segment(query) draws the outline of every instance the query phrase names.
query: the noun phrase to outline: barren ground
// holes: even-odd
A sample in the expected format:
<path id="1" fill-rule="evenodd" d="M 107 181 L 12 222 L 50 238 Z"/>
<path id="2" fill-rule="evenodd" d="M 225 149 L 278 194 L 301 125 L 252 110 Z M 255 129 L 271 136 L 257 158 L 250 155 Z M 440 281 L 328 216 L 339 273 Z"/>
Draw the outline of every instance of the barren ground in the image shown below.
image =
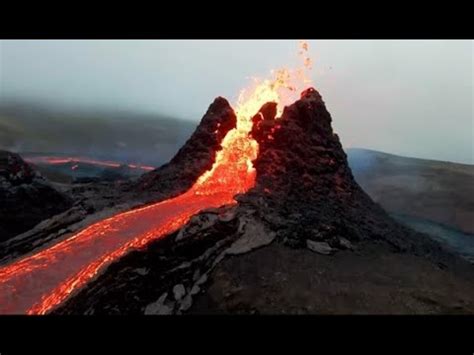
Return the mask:
<path id="1" fill-rule="evenodd" d="M 192 314 L 258 313 L 264 314 L 445 314 L 474 313 L 474 283 L 471 275 L 464 272 L 452 273 L 443 266 L 438 266 L 424 258 L 406 254 L 397 254 L 380 245 L 360 245 L 357 251 L 342 251 L 330 256 L 317 254 L 305 249 L 293 249 L 274 243 L 269 246 L 244 255 L 226 259 L 214 270 L 209 281 L 207 292 L 198 296 L 191 310 Z"/>

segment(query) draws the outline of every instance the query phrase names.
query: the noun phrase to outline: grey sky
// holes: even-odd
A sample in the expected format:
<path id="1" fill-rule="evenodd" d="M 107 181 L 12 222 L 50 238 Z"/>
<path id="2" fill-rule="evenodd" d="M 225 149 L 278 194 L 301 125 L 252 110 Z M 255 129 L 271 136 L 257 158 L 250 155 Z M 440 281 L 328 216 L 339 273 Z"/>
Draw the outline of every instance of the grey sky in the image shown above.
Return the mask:
<path id="1" fill-rule="evenodd" d="M 272 68 L 297 66 L 297 41 L 46 41 L 2 41 L 0 49 L 0 94 L 3 99 L 16 98 L 34 99 L 49 103 L 90 108 L 109 108 L 161 113 L 196 121 L 200 119 L 214 97 L 222 95 L 234 103 L 240 89 L 248 85 L 250 76 L 266 76 Z M 473 48 L 472 41 L 408 41 L 316 40 L 310 41 L 310 54 L 314 61 L 313 78 L 316 87 L 321 93 L 334 120 L 334 127 L 346 147 L 365 147 L 408 156 L 470 163 L 474 164 L 473 139 Z"/>

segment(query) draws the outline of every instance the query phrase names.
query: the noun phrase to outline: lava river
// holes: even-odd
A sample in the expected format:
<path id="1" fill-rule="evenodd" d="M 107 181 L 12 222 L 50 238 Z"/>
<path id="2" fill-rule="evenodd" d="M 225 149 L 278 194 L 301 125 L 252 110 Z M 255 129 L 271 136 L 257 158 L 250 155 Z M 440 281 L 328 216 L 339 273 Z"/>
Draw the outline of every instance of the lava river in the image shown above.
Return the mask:
<path id="1" fill-rule="evenodd" d="M 228 132 L 222 142 L 222 149 L 218 151 L 212 168 L 201 176 L 190 190 L 180 196 L 141 208 L 121 213 L 96 223 L 52 246 L 15 262 L 0 269 L 0 313 L 15 313 L 44 314 L 65 300 L 72 292 L 85 284 L 106 265 L 120 257 L 130 250 L 146 245 L 149 241 L 163 237 L 175 231 L 187 222 L 190 217 L 203 209 L 235 203 L 234 196 L 246 191 L 254 185 L 255 173 L 251 161 L 256 158 L 258 147 L 256 141 L 249 137 L 249 132 L 252 126 L 250 115 L 245 115 L 246 110 L 241 109 L 237 122 L 237 127 Z"/>
<path id="2" fill-rule="evenodd" d="M 144 207 L 122 213 L 98 222 L 54 245 L 17 261 L 0 269 L 0 313 L 11 313 L 44 314 L 62 302 L 73 292 L 85 284 L 99 272 L 104 266 L 117 259 L 129 251 L 143 246 L 152 240 L 163 237 L 177 230 L 187 222 L 189 218 L 203 209 L 235 203 L 233 198 L 236 194 L 245 192 L 255 184 L 255 170 L 250 162 L 256 158 L 258 150 L 257 142 L 248 136 L 253 124 L 249 112 L 258 112 L 258 105 L 269 96 L 265 95 L 241 105 L 237 115 L 237 127 L 228 132 L 221 143 L 222 149 L 218 151 L 212 168 L 201 175 L 191 189 L 180 196 Z"/>
<path id="3" fill-rule="evenodd" d="M 162 237 L 174 231 L 187 222 L 190 217 L 204 208 L 216 207 L 233 202 L 232 194 L 220 193 L 209 195 L 200 195 L 192 192 L 146 207 L 122 213 L 94 224 L 74 235 L 48 248 L 0 269 L 0 313 L 5 314 L 43 314 L 59 304 L 72 292 L 87 283 L 103 266 L 120 257 L 130 250 L 147 244 L 150 240 Z"/>
<path id="4" fill-rule="evenodd" d="M 297 78 L 304 86 L 308 81 L 301 80 L 301 69 L 293 75 L 291 71 L 285 69 L 276 72 L 273 79 L 256 82 L 252 89 L 241 93 L 236 111 L 237 119 L 236 127 L 228 132 L 221 143 L 222 149 L 218 151 L 212 168 L 199 177 L 193 187 L 185 193 L 177 197 L 137 209 L 124 212 L 98 222 L 50 246 L 19 259 L 0 268 L 0 314 L 45 314 L 60 304 L 69 296 L 83 286 L 108 265 L 131 250 L 142 247 L 151 241 L 164 237 L 180 228 L 195 214 L 204 209 L 235 203 L 234 196 L 247 191 L 254 186 L 256 174 L 252 164 L 258 154 L 258 143 L 248 135 L 253 125 L 252 118 L 264 104 L 271 101 L 278 103 L 278 116 L 280 116 L 285 93 L 293 93 L 300 87 L 290 85 L 291 80 Z"/>
<path id="5" fill-rule="evenodd" d="M 256 112 L 264 102 L 277 99 L 272 90 L 263 90 L 244 104 L 240 105 L 237 114 L 237 127 L 228 132 L 221 143 L 222 149 L 218 151 L 212 168 L 201 176 L 190 190 L 180 196 L 141 208 L 121 213 L 96 223 L 48 248 L 44 249 L 0 269 L 0 313 L 29 314 L 44 314 L 62 302 L 73 292 L 85 284 L 107 265 L 131 250 L 145 245 L 152 240 L 163 237 L 177 230 L 187 222 L 189 218 L 203 209 L 235 203 L 234 196 L 246 191 L 254 185 L 255 171 L 251 162 L 257 157 L 258 143 L 248 136 L 252 127 L 251 112 Z"/>
<path id="6" fill-rule="evenodd" d="M 35 164 L 55 165 L 59 165 L 71 163 L 76 164 L 81 163 L 94 165 L 104 167 L 119 168 L 123 165 L 131 169 L 137 169 L 145 171 L 151 171 L 155 167 L 138 164 L 125 164 L 117 162 L 105 160 L 98 160 L 89 158 L 81 157 L 71 157 L 49 156 L 33 156 L 25 158 L 25 161 Z"/>

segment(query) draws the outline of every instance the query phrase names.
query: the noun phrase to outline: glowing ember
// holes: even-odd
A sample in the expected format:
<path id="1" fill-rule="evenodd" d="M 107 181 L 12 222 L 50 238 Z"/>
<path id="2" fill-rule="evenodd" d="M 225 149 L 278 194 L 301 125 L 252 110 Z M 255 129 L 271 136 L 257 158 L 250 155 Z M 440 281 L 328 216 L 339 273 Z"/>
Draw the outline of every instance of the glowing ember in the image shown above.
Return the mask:
<path id="1" fill-rule="evenodd" d="M 24 160 L 30 163 L 39 164 L 44 164 L 57 165 L 71 163 L 76 164 L 72 167 L 72 171 L 78 168 L 78 163 L 82 163 L 100 166 L 118 168 L 123 165 L 127 166 L 129 168 L 133 169 L 137 169 L 146 171 L 150 171 L 154 169 L 154 167 L 150 166 L 135 164 L 124 164 L 117 162 L 105 160 L 99 160 L 82 157 L 67 157 L 45 156 L 26 157 Z"/>
<path id="2" fill-rule="evenodd" d="M 15 313 L 44 314 L 61 303 L 73 292 L 88 282 L 105 266 L 122 256 L 130 250 L 142 247 L 151 241 L 161 238 L 175 231 L 188 221 L 190 217 L 203 209 L 235 203 L 234 195 L 245 192 L 254 186 L 256 173 L 251 162 L 258 156 L 258 143 L 249 137 L 252 126 L 252 118 L 265 103 L 274 102 L 278 103 L 277 116 L 281 114 L 284 104 L 293 99 L 309 83 L 305 73 L 306 68 L 294 71 L 283 69 L 272 72 L 272 80 L 255 80 L 253 87 L 240 93 L 236 111 L 237 117 L 237 127 L 228 132 L 222 143 L 222 150 L 217 152 L 215 162 L 212 168 L 201 176 L 190 190 L 180 196 L 142 208 L 122 213 L 96 223 L 52 246 L 15 262 L 0 269 L 0 313 Z M 304 41 L 301 47 L 303 52 L 307 53 L 307 45 Z"/>

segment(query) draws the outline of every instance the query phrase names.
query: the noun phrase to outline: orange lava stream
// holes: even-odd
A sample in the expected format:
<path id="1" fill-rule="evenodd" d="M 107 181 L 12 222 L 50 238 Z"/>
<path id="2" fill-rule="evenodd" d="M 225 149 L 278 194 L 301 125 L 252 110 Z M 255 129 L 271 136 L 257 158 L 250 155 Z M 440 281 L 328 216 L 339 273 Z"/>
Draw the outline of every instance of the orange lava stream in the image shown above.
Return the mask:
<path id="1" fill-rule="evenodd" d="M 224 137 L 221 150 L 217 152 L 215 162 L 212 168 L 203 174 L 187 192 L 177 197 L 137 209 L 121 213 L 93 224 L 86 228 L 53 245 L 0 268 L 0 314 L 45 314 L 59 305 L 73 293 L 82 287 L 108 265 L 130 251 L 144 246 L 151 241 L 164 237 L 180 228 L 194 215 L 203 209 L 236 203 L 233 196 L 248 191 L 255 183 L 256 173 L 251 162 L 258 156 L 258 143 L 248 135 L 252 128 L 252 118 L 264 103 L 271 101 L 278 103 L 278 117 L 281 113 L 283 105 L 308 83 L 303 70 L 293 71 L 285 69 L 273 73 L 273 80 L 255 81 L 253 88 L 241 92 L 236 110 L 237 118 L 237 126 Z M 300 46 L 304 54 L 308 50 L 304 42 Z"/>
<path id="2" fill-rule="evenodd" d="M 105 160 L 98 160 L 82 157 L 67 157 L 45 156 L 26 157 L 24 160 L 30 163 L 45 164 L 49 164 L 54 165 L 72 163 L 83 163 L 100 166 L 118 168 L 123 165 L 124 165 L 132 169 L 138 169 L 146 171 L 150 171 L 156 168 L 149 166 L 137 164 L 124 164 L 117 162 Z"/>

